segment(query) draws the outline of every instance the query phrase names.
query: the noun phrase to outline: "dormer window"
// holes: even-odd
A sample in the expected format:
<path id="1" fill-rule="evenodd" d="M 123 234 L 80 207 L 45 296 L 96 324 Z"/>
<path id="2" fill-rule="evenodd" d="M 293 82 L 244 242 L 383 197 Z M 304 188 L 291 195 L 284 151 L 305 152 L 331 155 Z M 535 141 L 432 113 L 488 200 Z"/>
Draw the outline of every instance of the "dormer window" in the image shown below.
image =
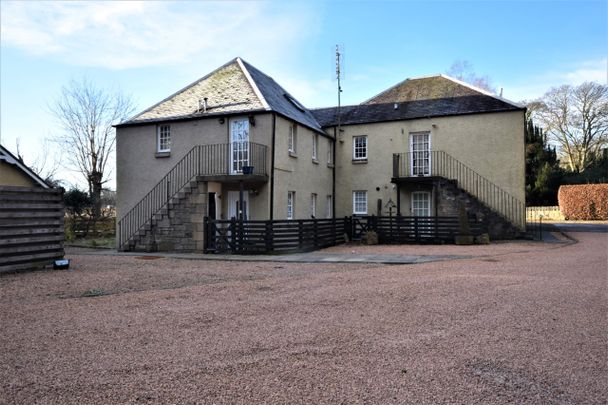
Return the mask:
<path id="1" fill-rule="evenodd" d="M 286 99 L 290 101 L 296 108 L 303 112 L 307 109 L 303 106 L 303 105 L 290 95 L 286 93 L 284 95 Z"/>

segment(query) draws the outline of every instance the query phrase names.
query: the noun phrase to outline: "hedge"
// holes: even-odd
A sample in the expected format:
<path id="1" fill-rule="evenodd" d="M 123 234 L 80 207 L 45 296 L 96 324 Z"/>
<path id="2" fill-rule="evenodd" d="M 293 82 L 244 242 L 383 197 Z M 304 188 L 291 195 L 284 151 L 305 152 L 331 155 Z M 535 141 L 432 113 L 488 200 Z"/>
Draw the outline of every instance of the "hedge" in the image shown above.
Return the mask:
<path id="1" fill-rule="evenodd" d="M 608 220 L 608 183 L 602 184 L 594 184 L 572 185 L 560 186 L 558 193 L 558 203 L 561 211 L 565 219 L 576 220 Z"/>

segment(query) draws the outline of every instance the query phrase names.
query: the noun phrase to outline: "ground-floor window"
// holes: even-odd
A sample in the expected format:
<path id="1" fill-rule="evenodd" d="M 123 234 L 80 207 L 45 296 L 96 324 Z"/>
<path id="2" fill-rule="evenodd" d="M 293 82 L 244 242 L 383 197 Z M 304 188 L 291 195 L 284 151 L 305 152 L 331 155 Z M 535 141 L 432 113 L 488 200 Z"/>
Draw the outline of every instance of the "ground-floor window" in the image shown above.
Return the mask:
<path id="1" fill-rule="evenodd" d="M 287 196 L 287 219 L 294 219 L 295 201 L 295 191 L 288 191 Z"/>
<path id="2" fill-rule="evenodd" d="M 310 212 L 311 218 L 316 218 L 317 197 L 317 196 L 316 192 L 311 194 L 310 207 Z"/>
<path id="3" fill-rule="evenodd" d="M 353 213 L 357 215 L 367 215 L 367 191 L 362 190 L 353 191 Z"/>
<path id="4" fill-rule="evenodd" d="M 431 193 L 426 191 L 418 191 L 412 193 L 411 199 L 411 203 L 412 211 L 413 216 L 422 217 L 426 217 L 431 216 Z"/>
<path id="5" fill-rule="evenodd" d="M 331 218 L 333 217 L 332 213 L 333 214 L 332 210 L 333 208 L 333 200 L 332 195 L 327 195 L 326 202 L 326 218 Z"/>

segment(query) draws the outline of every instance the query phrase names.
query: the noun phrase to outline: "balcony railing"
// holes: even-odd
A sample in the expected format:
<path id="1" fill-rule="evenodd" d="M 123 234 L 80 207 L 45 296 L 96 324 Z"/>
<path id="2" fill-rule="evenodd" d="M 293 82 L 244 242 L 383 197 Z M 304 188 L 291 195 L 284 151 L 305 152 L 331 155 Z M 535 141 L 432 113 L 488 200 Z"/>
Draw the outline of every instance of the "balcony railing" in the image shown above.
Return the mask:
<path id="1" fill-rule="evenodd" d="M 199 145 L 195 146 L 173 166 L 171 170 L 130 210 L 117 222 L 118 248 L 122 249 L 146 224 L 151 223 L 153 216 L 166 206 L 175 195 L 193 180 L 200 176 L 227 176 L 242 177 L 245 166 L 254 167 L 250 175 L 257 176 L 267 175 L 267 146 L 250 142 L 235 142 L 230 144 L 221 144 Z"/>
<path id="2" fill-rule="evenodd" d="M 420 151 L 404 153 L 393 154 L 393 178 L 397 179 L 435 176 L 457 181 L 457 185 L 504 217 L 519 228 L 525 227 L 525 204 L 489 180 L 444 151 Z"/>

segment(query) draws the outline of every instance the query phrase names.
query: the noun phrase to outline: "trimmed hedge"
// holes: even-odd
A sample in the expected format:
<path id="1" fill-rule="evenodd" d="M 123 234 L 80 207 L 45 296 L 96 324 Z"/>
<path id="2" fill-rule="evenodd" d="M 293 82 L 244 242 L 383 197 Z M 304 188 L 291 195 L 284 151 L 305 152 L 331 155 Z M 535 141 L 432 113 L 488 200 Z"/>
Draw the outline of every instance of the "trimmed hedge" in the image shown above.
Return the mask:
<path id="1" fill-rule="evenodd" d="M 560 186 L 558 193 L 558 201 L 560 209 L 565 219 L 576 220 L 608 220 L 608 184 L 589 184 Z"/>

